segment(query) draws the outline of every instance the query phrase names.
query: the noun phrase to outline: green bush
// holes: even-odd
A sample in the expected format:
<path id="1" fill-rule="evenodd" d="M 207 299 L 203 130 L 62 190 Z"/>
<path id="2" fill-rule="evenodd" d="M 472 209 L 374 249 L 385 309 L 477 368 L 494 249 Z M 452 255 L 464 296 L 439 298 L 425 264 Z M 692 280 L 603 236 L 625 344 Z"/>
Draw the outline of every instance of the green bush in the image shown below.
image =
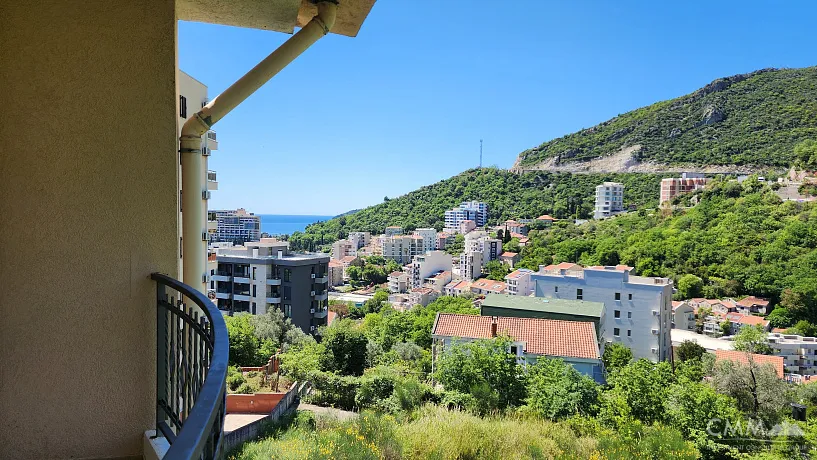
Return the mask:
<path id="1" fill-rule="evenodd" d="M 250 378 L 254 378 L 259 376 L 261 374 L 257 371 L 250 371 L 247 373 L 247 377 Z"/>
<path id="2" fill-rule="evenodd" d="M 360 378 L 359 386 L 355 395 L 355 405 L 360 408 L 369 408 L 374 407 L 379 401 L 384 401 L 391 396 L 395 388 L 397 377 L 396 373 L 392 370 L 388 368 L 377 368 L 369 371 Z"/>
<path id="3" fill-rule="evenodd" d="M 235 393 L 240 394 L 252 394 L 256 393 L 259 389 L 258 387 L 248 382 L 245 382 L 240 385 L 235 391 Z"/>
<path id="4" fill-rule="evenodd" d="M 245 377 L 240 372 L 238 373 L 229 374 L 226 381 L 228 388 L 232 391 L 236 391 L 241 385 L 246 383 Z"/>
<path id="5" fill-rule="evenodd" d="M 441 406 L 450 409 L 464 410 L 475 405 L 476 402 L 473 396 L 469 393 L 465 393 L 454 390 L 445 390 L 443 393 L 440 403 Z"/>
<path id="6" fill-rule="evenodd" d="M 318 372 L 313 375 L 312 382 L 315 390 L 311 396 L 311 401 L 315 404 L 335 407 L 347 410 L 352 410 L 356 408 L 355 397 L 360 384 L 360 378 L 352 376 L 341 376 L 337 374 L 329 372 Z"/>

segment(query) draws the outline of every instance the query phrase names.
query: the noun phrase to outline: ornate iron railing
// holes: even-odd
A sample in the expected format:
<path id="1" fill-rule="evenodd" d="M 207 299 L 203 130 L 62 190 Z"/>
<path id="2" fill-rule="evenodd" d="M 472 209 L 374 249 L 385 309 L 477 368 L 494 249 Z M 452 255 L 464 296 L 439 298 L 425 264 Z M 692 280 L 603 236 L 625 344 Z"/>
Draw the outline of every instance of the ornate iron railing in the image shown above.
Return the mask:
<path id="1" fill-rule="evenodd" d="M 217 308 L 206 296 L 187 285 L 166 275 L 155 273 L 150 277 L 157 282 L 157 389 L 156 430 L 166 438 L 170 447 L 163 459 L 168 460 L 213 459 L 219 457 L 226 402 L 226 380 L 229 346 L 225 321 Z"/>

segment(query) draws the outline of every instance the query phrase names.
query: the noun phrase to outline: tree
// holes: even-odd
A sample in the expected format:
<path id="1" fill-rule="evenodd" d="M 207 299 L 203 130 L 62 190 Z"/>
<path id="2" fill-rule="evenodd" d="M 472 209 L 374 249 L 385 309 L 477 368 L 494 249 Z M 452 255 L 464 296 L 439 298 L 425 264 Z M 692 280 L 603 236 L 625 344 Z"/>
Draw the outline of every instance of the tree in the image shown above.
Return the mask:
<path id="1" fill-rule="evenodd" d="M 817 335 L 817 327 L 813 324 L 806 320 L 800 320 L 787 332 L 791 331 L 793 333 L 804 336 L 813 337 Z"/>
<path id="2" fill-rule="evenodd" d="M 734 343 L 734 349 L 740 351 L 744 351 L 757 354 L 771 354 L 772 350 L 768 343 L 768 336 L 764 329 L 760 326 L 743 326 L 735 336 Z"/>
<path id="3" fill-rule="evenodd" d="M 362 375 L 366 363 L 367 339 L 363 333 L 353 321 L 348 319 L 343 319 L 324 329 L 321 344 L 326 348 L 321 358 L 321 369 L 345 375 Z"/>
<path id="4" fill-rule="evenodd" d="M 529 407 L 542 416 L 551 420 L 557 420 L 574 415 L 591 416 L 595 414 L 598 408 L 598 388 L 594 381 L 586 376 L 581 374 L 574 368 L 560 359 L 550 359 L 541 357 L 536 364 L 528 368 L 527 383 L 528 396 L 525 401 Z"/>
<path id="5" fill-rule="evenodd" d="M 496 234 L 496 238 L 502 241 L 504 241 L 504 234 L 502 229 L 498 229 Z"/>
<path id="6" fill-rule="evenodd" d="M 497 260 L 492 260 L 485 264 L 484 270 L 488 273 L 487 278 L 493 280 L 500 281 L 504 281 L 505 276 L 510 273 L 509 267 L 505 264 Z"/>
<path id="7" fill-rule="evenodd" d="M 621 368 L 629 364 L 633 359 L 633 355 L 631 350 L 623 344 L 616 342 L 605 345 L 605 348 L 602 359 L 605 367 L 608 372 L 611 372 Z"/>
<path id="8" fill-rule="evenodd" d="M 227 328 L 229 341 L 229 363 L 239 366 L 257 366 L 262 363 L 258 356 L 258 352 L 261 342 L 255 334 L 255 330 L 251 321 L 251 315 L 247 313 L 238 313 L 232 316 L 226 316 L 225 320 Z"/>
<path id="9" fill-rule="evenodd" d="M 748 355 L 748 364 L 727 360 L 718 361 L 714 367 L 712 379 L 714 386 L 719 392 L 735 398 L 740 409 L 768 422 L 776 422 L 779 418 L 779 413 L 786 401 L 787 395 L 786 383 L 779 378 L 773 366 L 767 363 L 762 365 L 754 360 L 751 355 Z"/>
<path id="10" fill-rule="evenodd" d="M 482 410 L 502 409 L 518 404 L 525 395 L 522 368 L 516 361 L 516 357 L 508 352 L 510 345 L 509 338 L 486 339 L 470 342 L 454 344 L 439 357 L 435 377 L 448 390 L 453 390 L 473 395 L 477 400 L 487 402 Z"/>
<path id="11" fill-rule="evenodd" d="M 293 380 L 301 381 L 309 379 L 317 372 L 321 371 L 321 360 L 325 353 L 325 349 L 324 345 L 318 343 L 311 337 L 307 336 L 307 339 L 288 348 L 285 352 L 280 355 L 280 364 L 282 374 L 289 376 Z"/>
<path id="12" fill-rule="evenodd" d="M 668 362 L 654 363 L 645 359 L 641 359 L 619 369 L 608 377 L 608 383 L 613 387 L 609 392 L 618 397 L 604 402 L 608 404 L 617 400 L 625 402 L 630 409 L 630 414 L 635 418 L 646 423 L 650 423 L 662 420 L 664 415 L 663 409 L 664 401 L 666 401 L 669 387 L 676 380 Z"/>
<path id="13" fill-rule="evenodd" d="M 701 451 L 718 451 L 724 449 L 714 443 L 716 438 L 709 434 L 714 426 L 718 428 L 725 425 L 736 426 L 742 421 L 742 416 L 734 399 L 724 394 L 720 394 L 709 384 L 697 382 L 683 381 L 670 386 L 664 407 L 666 420 L 672 426 L 680 430 L 686 439 L 694 440 Z M 706 458 L 722 458 L 715 455 L 703 457 Z"/>
<path id="14" fill-rule="evenodd" d="M 695 342 L 688 340 L 684 340 L 677 348 L 677 356 L 679 360 L 683 362 L 691 360 L 700 360 L 702 356 L 706 353 L 706 349 Z"/>
<path id="15" fill-rule="evenodd" d="M 250 316 L 250 322 L 254 329 L 255 336 L 263 343 L 267 341 L 271 342 L 264 348 L 267 348 L 260 358 L 263 361 L 269 359 L 270 348 L 273 354 L 276 349 L 284 349 L 290 345 L 305 340 L 308 336 L 298 327 L 293 324 L 290 318 L 285 317 L 284 313 L 279 308 L 275 307 L 270 309 L 265 314 Z"/>
<path id="16" fill-rule="evenodd" d="M 726 320 L 720 323 L 720 327 L 722 335 L 726 336 L 731 335 L 732 330 L 732 326 L 730 321 Z"/>
<path id="17" fill-rule="evenodd" d="M 700 296 L 703 286 L 703 282 L 701 278 L 692 274 L 685 274 L 678 280 L 678 296 L 682 299 L 688 299 Z"/>

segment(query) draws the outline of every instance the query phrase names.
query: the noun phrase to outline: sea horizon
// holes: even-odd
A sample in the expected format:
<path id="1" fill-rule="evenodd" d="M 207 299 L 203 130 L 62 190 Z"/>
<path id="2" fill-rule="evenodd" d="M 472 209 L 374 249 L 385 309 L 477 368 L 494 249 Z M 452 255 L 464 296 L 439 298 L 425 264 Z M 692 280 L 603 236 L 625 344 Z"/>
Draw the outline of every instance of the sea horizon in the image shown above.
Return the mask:
<path id="1" fill-rule="evenodd" d="M 278 214 L 257 214 L 261 220 L 261 232 L 273 235 L 281 235 L 285 234 L 290 235 L 297 231 L 304 231 L 307 225 L 317 222 L 331 219 L 335 215 L 300 215 Z"/>

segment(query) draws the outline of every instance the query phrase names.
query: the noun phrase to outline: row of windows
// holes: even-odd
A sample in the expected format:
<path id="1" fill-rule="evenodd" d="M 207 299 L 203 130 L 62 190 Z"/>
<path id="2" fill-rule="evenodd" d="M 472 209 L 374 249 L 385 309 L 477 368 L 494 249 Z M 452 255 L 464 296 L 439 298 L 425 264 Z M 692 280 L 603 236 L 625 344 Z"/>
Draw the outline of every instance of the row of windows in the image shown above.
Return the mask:
<path id="1" fill-rule="evenodd" d="M 577 288 L 576 293 L 576 299 L 579 300 L 583 300 L 583 289 L 579 288 Z M 614 297 L 615 301 L 620 301 L 621 299 L 621 293 L 619 292 L 615 292 Z M 628 300 L 632 301 L 632 293 L 628 293 Z M 554 292 L 558 294 L 558 286 L 554 286 Z"/>
<path id="2" fill-rule="evenodd" d="M 614 328 L 614 336 L 619 337 L 621 332 L 619 328 Z M 627 331 L 627 337 L 631 337 L 631 331 L 629 328 Z"/>
<path id="3" fill-rule="evenodd" d="M 616 318 L 620 318 L 621 316 L 621 311 L 619 310 L 615 310 L 614 313 L 614 317 Z M 632 312 L 627 312 L 627 318 L 630 319 L 632 318 Z"/>

